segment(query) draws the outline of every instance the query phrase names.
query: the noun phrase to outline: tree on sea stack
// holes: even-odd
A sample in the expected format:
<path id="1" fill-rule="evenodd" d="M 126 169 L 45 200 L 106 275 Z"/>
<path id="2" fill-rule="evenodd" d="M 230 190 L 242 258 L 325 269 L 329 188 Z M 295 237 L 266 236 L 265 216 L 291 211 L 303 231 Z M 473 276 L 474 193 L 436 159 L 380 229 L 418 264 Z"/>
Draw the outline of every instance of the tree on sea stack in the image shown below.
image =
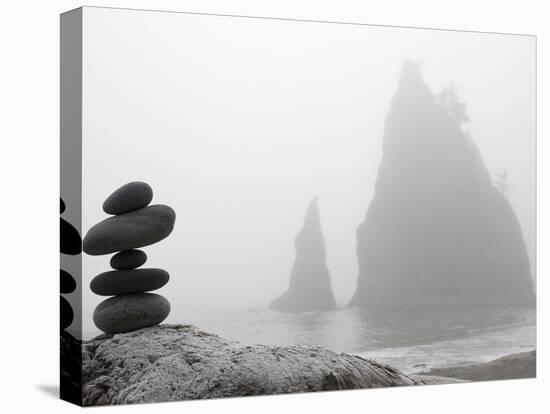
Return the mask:
<path id="1" fill-rule="evenodd" d="M 139 268 L 147 261 L 147 255 L 139 248 L 151 245 L 165 238 L 172 232 L 175 221 L 175 211 L 166 205 L 149 205 L 153 197 L 153 191 L 148 184 L 141 182 L 131 182 L 114 191 L 103 203 L 103 212 L 114 215 L 98 223 L 89 230 L 83 241 L 83 250 L 89 255 L 104 255 L 114 253 L 109 263 L 114 270 L 99 274 L 91 281 L 90 288 L 94 293 L 104 296 L 112 296 L 99 304 L 94 311 L 93 319 L 97 327 L 104 332 L 113 334 L 127 332 L 159 324 L 167 317 L 170 311 L 170 305 L 167 299 L 160 295 L 148 292 L 161 288 L 169 281 L 169 274 L 162 269 L 148 268 Z"/>

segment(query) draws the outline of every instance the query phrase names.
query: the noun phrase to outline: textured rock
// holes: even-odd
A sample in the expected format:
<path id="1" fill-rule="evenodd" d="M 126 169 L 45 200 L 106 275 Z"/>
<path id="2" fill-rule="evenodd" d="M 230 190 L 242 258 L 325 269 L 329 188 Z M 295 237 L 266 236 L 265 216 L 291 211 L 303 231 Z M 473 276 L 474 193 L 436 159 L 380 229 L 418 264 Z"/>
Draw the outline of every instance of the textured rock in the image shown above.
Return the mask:
<path id="1" fill-rule="evenodd" d="M 73 292 L 76 288 L 76 282 L 74 278 L 67 272 L 61 269 L 60 270 L 60 292 L 64 294 L 67 294 Z"/>
<path id="2" fill-rule="evenodd" d="M 291 272 L 289 288 L 284 294 L 270 303 L 273 310 L 296 312 L 323 310 L 330 310 L 335 309 L 336 305 L 331 285 L 330 276 L 326 263 L 325 245 L 322 233 L 316 197 L 311 202 L 307 210 L 303 226 L 295 239 L 296 258 Z"/>
<path id="3" fill-rule="evenodd" d="M 95 225 L 89 230 L 84 239 L 83 244 L 84 251 L 91 255 L 100 255 L 147 246 L 155 243 L 167 237 L 173 229 L 175 221 L 175 211 L 166 205 L 153 205 L 135 211 L 108 218 Z"/>
<path id="4" fill-rule="evenodd" d="M 126 269 L 133 269 L 142 266 L 146 262 L 147 258 L 146 253 L 140 250 L 125 250 L 127 251 L 122 251 L 116 254 L 111 258 L 110 263 L 111 267 L 115 269 L 121 270 Z"/>
<path id="5" fill-rule="evenodd" d="M 70 326 L 73 320 L 74 314 L 72 308 L 70 304 L 65 298 L 61 297 L 60 298 L 60 323 L 61 329 L 65 329 Z"/>
<path id="6" fill-rule="evenodd" d="M 117 270 L 105 272 L 98 275 L 90 282 L 90 287 L 93 292 L 99 295 L 108 296 L 132 293 L 136 293 L 156 290 L 165 285 L 169 279 L 169 274 L 165 271 L 161 269 L 151 268 L 145 268 L 143 269 L 135 269 Z"/>
<path id="7" fill-rule="evenodd" d="M 534 292 L 526 248 L 517 218 L 509 202 L 493 184 L 476 145 L 461 127 L 460 122 L 440 105 L 423 81 L 418 67 L 410 61 L 404 64 L 398 89 L 392 101 L 390 111 L 386 119 L 383 152 L 375 188 L 375 194 L 364 221 L 357 230 L 357 252 L 359 263 L 359 273 L 357 290 L 351 303 L 372 310 L 404 308 L 409 309 L 430 309 L 475 306 L 491 306 L 500 307 L 534 305 Z"/>
<path id="8" fill-rule="evenodd" d="M 422 384 L 421 379 L 413 379 L 391 367 L 355 356 L 336 353 L 320 347 L 302 346 L 287 347 L 243 346 L 202 331 L 190 325 L 163 325 L 123 334 L 101 336 L 84 344 L 83 351 L 83 405 L 126 404 L 286 393 L 369 388 Z"/>
<path id="9" fill-rule="evenodd" d="M 152 201 L 153 195 L 152 188 L 147 184 L 143 182 L 131 182 L 124 185 L 112 193 L 105 201 L 103 205 L 103 210 L 108 214 L 117 215 L 136 210 L 146 207 Z"/>
<path id="10" fill-rule="evenodd" d="M 93 317 L 95 325 L 102 331 L 108 333 L 116 333 L 127 332 L 159 324 L 166 318 L 170 311 L 170 305 L 166 298 L 157 294 L 147 293 L 136 293 L 112 297 L 100 303 L 94 311 Z"/>

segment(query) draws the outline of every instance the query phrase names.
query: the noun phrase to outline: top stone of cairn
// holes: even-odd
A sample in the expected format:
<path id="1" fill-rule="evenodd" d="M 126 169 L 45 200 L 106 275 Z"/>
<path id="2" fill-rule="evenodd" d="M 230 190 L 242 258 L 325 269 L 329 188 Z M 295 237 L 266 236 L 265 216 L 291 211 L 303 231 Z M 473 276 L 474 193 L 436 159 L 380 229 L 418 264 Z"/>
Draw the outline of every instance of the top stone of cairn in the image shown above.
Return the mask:
<path id="1" fill-rule="evenodd" d="M 105 213 L 115 215 L 126 213 L 146 207 L 152 201 L 153 195 L 152 188 L 146 183 L 137 181 L 128 183 L 119 188 L 108 197 L 103 204 L 103 209 Z"/>

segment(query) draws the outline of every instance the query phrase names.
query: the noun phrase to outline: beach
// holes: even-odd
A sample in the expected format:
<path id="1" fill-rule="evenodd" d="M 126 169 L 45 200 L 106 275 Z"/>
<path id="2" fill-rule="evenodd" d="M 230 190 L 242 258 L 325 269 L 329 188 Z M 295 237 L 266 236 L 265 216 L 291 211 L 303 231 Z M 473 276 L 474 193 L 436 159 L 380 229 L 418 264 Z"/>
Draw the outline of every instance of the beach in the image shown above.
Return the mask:
<path id="1" fill-rule="evenodd" d="M 532 351 L 512 354 L 483 363 L 445 368 L 434 368 L 424 372 L 417 373 L 417 375 L 426 376 L 445 377 L 468 381 L 491 381 L 509 379 L 536 378 L 536 350 Z"/>

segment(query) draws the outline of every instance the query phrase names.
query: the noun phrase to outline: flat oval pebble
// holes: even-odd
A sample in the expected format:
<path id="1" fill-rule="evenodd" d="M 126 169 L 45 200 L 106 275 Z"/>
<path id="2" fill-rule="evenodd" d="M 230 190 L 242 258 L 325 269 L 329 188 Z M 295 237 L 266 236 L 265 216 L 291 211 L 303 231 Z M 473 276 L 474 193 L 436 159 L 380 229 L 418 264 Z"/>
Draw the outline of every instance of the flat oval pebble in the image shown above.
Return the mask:
<path id="1" fill-rule="evenodd" d="M 160 324 L 168 315 L 170 311 L 170 304 L 167 299 L 160 295 L 149 293 L 138 293 L 117 296 L 107 299 L 99 304 L 94 311 L 93 318 L 95 325 L 103 332 L 112 334 L 128 332 Z"/>
<path id="2" fill-rule="evenodd" d="M 147 206 L 152 201 L 153 195 L 152 188 L 147 183 L 141 182 L 131 182 L 124 185 L 112 193 L 103 203 L 103 210 L 108 214 L 117 215 L 140 209 Z"/>
<path id="3" fill-rule="evenodd" d="M 60 270 L 60 292 L 64 294 L 67 294 L 73 292 L 76 288 L 76 282 L 72 275 L 65 271 L 61 269 Z"/>
<path id="4" fill-rule="evenodd" d="M 169 274 L 165 271 L 161 269 L 149 268 L 137 269 L 117 270 L 105 272 L 98 275 L 91 281 L 90 286 L 91 290 L 98 295 L 107 296 L 150 291 L 158 289 L 165 285 L 169 279 Z"/>
<path id="5" fill-rule="evenodd" d="M 141 209 L 120 215 L 108 218 L 93 226 L 86 235 L 83 242 L 83 248 L 85 252 L 91 255 L 100 255 L 147 246 L 155 243 L 165 238 L 172 232 L 175 221 L 175 213 L 173 209 L 165 205 L 153 205 Z"/>
<path id="6" fill-rule="evenodd" d="M 65 329 L 69 326 L 70 326 L 73 320 L 73 316 L 74 316 L 72 308 L 70 304 L 65 298 L 61 297 L 60 298 L 60 321 L 61 329 Z"/>
<path id="7" fill-rule="evenodd" d="M 61 253 L 71 255 L 77 255 L 81 253 L 82 249 L 82 241 L 78 230 L 65 220 L 60 217 L 60 249 Z"/>
<path id="8" fill-rule="evenodd" d="M 145 263 L 147 259 L 146 253 L 140 250 L 125 250 L 127 251 L 122 251 L 116 254 L 110 259 L 110 263 L 111 267 L 118 270 L 129 269 L 134 269 L 139 267 Z"/>

